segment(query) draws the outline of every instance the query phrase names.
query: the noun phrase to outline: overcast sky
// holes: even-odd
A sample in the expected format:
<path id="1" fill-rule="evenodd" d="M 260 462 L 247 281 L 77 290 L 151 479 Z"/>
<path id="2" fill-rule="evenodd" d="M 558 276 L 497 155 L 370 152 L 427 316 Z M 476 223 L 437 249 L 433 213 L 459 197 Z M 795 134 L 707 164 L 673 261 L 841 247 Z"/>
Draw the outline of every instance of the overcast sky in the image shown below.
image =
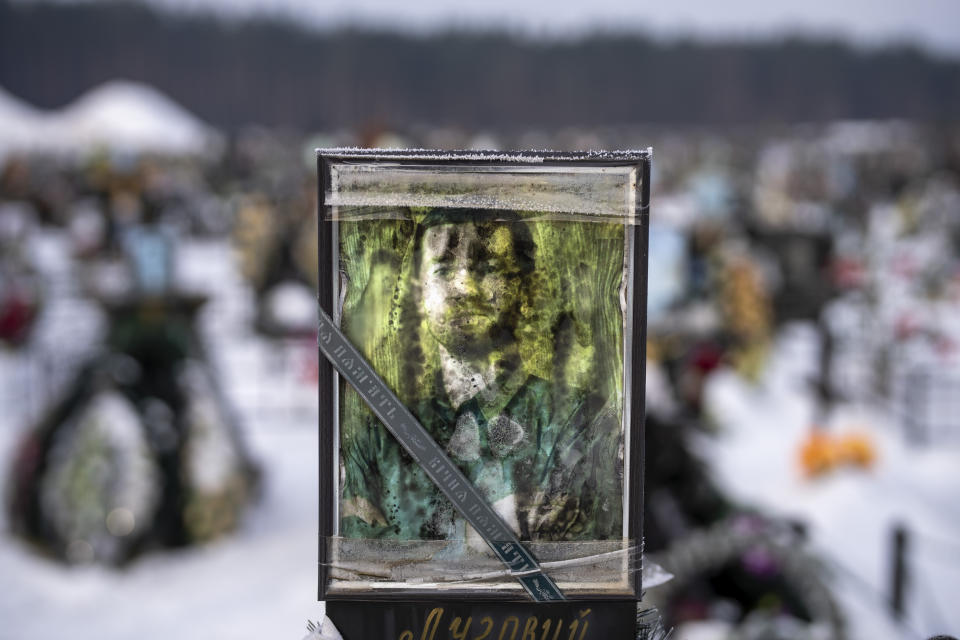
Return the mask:
<path id="1" fill-rule="evenodd" d="M 442 0 L 151 0 L 159 4 L 190 9 L 212 9 L 234 14 L 277 9 L 320 26 L 329 27 L 348 22 L 417 30 L 430 30 L 450 25 L 473 27 L 507 27 L 537 34 L 559 35 L 589 31 L 596 28 L 639 29 L 662 35 L 693 34 L 716 38 L 769 36 L 789 31 L 843 36 L 866 45 L 906 39 L 932 50 L 960 56 L 960 0 L 520 0 L 448 1 Z"/>

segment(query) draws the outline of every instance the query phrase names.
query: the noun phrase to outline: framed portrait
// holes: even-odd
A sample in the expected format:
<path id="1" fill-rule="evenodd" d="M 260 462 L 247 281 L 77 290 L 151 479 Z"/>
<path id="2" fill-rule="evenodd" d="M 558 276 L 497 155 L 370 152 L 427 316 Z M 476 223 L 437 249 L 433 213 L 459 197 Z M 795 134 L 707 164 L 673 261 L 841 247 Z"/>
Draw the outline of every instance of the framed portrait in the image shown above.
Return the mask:
<path id="1" fill-rule="evenodd" d="M 319 303 L 327 315 L 532 555 L 568 599 L 637 600 L 641 595 L 642 506 L 646 280 L 650 152 L 462 152 L 319 149 Z M 321 354 L 320 363 L 320 479 L 319 594 L 322 600 L 525 599 L 524 590 L 507 568 L 354 389 Z"/>

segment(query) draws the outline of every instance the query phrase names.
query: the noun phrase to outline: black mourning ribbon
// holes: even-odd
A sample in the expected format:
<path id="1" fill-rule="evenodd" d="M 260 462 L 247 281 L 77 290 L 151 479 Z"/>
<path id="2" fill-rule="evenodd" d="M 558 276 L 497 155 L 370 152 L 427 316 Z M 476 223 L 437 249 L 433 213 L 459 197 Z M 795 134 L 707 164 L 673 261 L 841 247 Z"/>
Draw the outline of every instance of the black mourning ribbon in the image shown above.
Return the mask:
<path id="1" fill-rule="evenodd" d="M 340 374 L 356 391 L 388 430 L 421 467 L 465 519 L 479 534 L 534 600 L 541 602 L 558 601 L 566 599 L 551 578 L 544 573 L 537 560 L 522 544 L 516 535 L 413 415 L 387 386 L 358 351 L 347 339 L 324 310 L 319 308 L 318 347 Z"/>

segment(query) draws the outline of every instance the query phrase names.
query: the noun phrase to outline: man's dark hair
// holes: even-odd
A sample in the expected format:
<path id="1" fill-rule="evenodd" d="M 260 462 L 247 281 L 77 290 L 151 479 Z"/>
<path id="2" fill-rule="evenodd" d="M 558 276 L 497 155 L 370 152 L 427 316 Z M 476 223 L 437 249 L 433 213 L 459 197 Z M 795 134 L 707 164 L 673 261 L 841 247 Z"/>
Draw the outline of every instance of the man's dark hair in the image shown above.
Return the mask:
<path id="1" fill-rule="evenodd" d="M 473 223 L 480 238 L 487 238 L 504 225 L 510 232 L 513 254 L 519 271 L 507 275 L 522 278 L 521 290 L 523 296 L 528 298 L 533 296 L 536 247 L 529 227 L 517 212 L 508 210 L 492 210 L 457 208 L 437 208 L 426 213 L 413 230 L 413 251 L 411 263 L 417 270 L 423 258 L 423 239 L 428 228 L 443 225 Z M 401 358 L 400 395 L 408 401 L 418 397 L 420 391 L 417 386 L 424 366 L 425 353 L 418 341 L 414 340 L 404 343 L 404 352 Z M 412 286 L 406 299 L 401 301 L 397 326 L 418 327 L 422 317 L 419 303 L 422 293 L 419 286 Z M 494 328 L 498 335 L 493 337 L 495 341 L 507 341 L 515 339 L 514 333 L 520 320 L 520 306 L 522 302 L 518 301 L 517 307 L 509 312 L 503 323 Z M 505 365 L 518 366 L 518 362 L 505 363 Z"/>
<path id="2" fill-rule="evenodd" d="M 506 226 L 510 232 L 514 256 L 520 271 L 520 275 L 526 275 L 533 272 L 535 265 L 535 245 L 528 225 L 517 212 L 509 210 L 492 210 L 457 208 L 440 208 L 431 210 L 418 224 L 414 232 L 414 247 L 413 264 L 419 265 L 422 259 L 423 236 L 429 228 L 440 225 L 464 223 L 474 223 L 480 237 L 486 240 L 499 226 Z"/>

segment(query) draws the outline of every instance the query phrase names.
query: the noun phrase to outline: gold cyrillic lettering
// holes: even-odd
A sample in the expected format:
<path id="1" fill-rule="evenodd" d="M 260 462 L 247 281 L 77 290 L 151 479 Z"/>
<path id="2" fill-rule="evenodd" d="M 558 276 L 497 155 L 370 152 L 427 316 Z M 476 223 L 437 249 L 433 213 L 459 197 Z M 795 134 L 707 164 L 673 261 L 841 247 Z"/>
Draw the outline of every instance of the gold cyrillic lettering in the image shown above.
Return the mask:
<path id="1" fill-rule="evenodd" d="M 590 614 L 592 610 L 590 609 L 580 610 L 580 618 L 583 619 L 583 625 L 580 636 L 579 635 L 579 640 L 584 640 L 589 624 L 589 620 L 586 619 Z"/>
<path id="2" fill-rule="evenodd" d="M 492 618 L 488 616 L 486 616 L 480 620 L 480 624 L 486 625 L 486 629 L 484 631 L 481 635 L 476 637 L 474 640 L 484 640 L 491 632 L 494 625 Z"/>
<path id="3" fill-rule="evenodd" d="M 436 633 L 436 631 L 442 618 L 444 611 L 442 607 L 435 607 L 429 614 L 425 623 L 423 631 L 421 635 L 421 640 L 434 640 Z"/>
<path id="4" fill-rule="evenodd" d="M 536 616 L 531 616 L 527 618 L 522 635 L 520 640 L 536 640 L 536 632 L 538 625 L 538 620 Z"/>
<path id="5" fill-rule="evenodd" d="M 453 640 L 466 640 L 467 632 L 468 634 L 472 621 L 472 615 L 466 619 L 462 632 L 460 629 L 461 618 L 456 616 L 450 626 L 450 630 L 452 635 Z"/>
<path id="6" fill-rule="evenodd" d="M 519 626 L 519 619 L 515 616 L 508 616 L 504 621 L 501 627 L 501 631 L 498 640 L 503 640 L 506 632 L 507 624 L 512 621 L 513 629 L 509 640 L 515 640 L 516 636 Z"/>

